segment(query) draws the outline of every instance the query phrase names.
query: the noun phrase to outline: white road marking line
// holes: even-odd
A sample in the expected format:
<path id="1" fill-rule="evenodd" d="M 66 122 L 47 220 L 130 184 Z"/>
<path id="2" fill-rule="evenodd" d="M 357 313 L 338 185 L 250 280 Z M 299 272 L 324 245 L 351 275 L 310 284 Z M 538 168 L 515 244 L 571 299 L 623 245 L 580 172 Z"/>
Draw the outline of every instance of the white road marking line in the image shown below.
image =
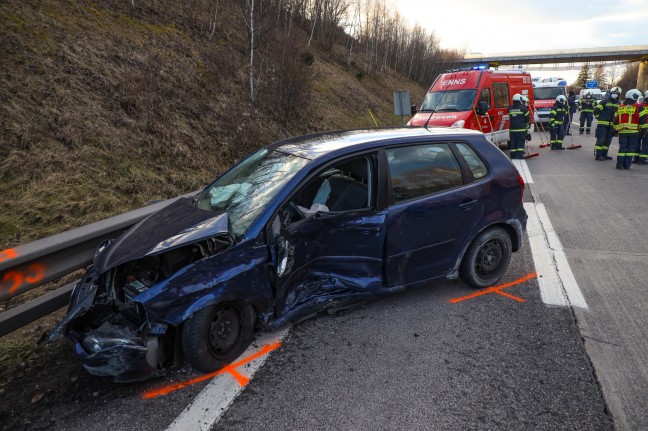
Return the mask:
<path id="1" fill-rule="evenodd" d="M 172 422 L 166 431 L 178 431 L 195 430 L 206 431 L 211 429 L 220 419 L 244 387 L 239 384 L 233 376 L 228 373 L 224 373 L 213 378 L 209 383 L 185 410 Z M 289 331 L 288 328 L 269 333 L 264 333 L 242 354 L 241 358 L 249 357 L 260 351 L 263 346 L 276 343 L 282 341 Z M 265 362 L 270 352 L 236 369 L 239 373 L 251 379 L 255 373 Z"/>
<path id="2" fill-rule="evenodd" d="M 524 180 L 525 184 L 531 184 L 534 182 L 527 164 L 525 160 L 517 159 L 513 159 L 512 161 L 514 165 Z"/>
<path id="3" fill-rule="evenodd" d="M 588 307 L 571 269 L 559 239 L 552 226 L 545 208 L 544 204 L 524 203 L 524 207 L 528 215 L 527 230 L 528 235 L 542 297 L 544 303 L 549 305 L 564 306 L 573 306 L 587 309 Z"/>

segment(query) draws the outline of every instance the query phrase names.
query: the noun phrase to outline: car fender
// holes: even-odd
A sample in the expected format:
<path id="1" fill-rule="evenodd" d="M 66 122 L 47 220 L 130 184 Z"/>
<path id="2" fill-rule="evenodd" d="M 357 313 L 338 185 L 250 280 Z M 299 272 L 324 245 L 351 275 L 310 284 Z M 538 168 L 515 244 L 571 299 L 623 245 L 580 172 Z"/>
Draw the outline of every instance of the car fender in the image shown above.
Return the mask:
<path id="1" fill-rule="evenodd" d="M 519 250 L 521 246 L 523 234 L 526 228 L 526 215 L 523 222 L 515 218 L 510 219 L 505 222 L 495 222 L 485 226 L 466 240 L 459 254 L 452 270 L 447 277 L 449 279 L 457 279 L 459 274 L 459 268 L 466 252 L 474 240 L 483 232 L 495 226 L 499 226 L 504 227 L 511 237 L 512 247 L 512 251 L 515 252 Z"/>
<path id="2" fill-rule="evenodd" d="M 274 298 L 268 274 L 268 252 L 265 244 L 253 244 L 253 241 L 247 241 L 221 254 L 204 259 L 180 271 L 165 281 L 154 286 L 133 299 L 142 304 L 150 320 L 167 323 L 176 326 L 180 325 L 198 310 L 216 303 L 231 301 L 241 301 L 252 305 L 264 319 L 269 318 L 267 311 L 272 309 Z"/>

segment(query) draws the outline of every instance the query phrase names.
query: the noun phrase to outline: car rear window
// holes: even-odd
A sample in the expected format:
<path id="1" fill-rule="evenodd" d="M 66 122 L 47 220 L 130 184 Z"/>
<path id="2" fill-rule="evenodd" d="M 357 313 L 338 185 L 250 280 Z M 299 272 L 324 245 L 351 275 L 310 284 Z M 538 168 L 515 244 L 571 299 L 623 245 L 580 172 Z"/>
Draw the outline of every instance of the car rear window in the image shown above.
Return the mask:
<path id="1" fill-rule="evenodd" d="M 451 150 L 448 144 L 431 144 L 396 148 L 387 150 L 388 160 L 395 202 L 399 202 L 436 193 L 462 185 L 463 181 L 460 165 Z"/>

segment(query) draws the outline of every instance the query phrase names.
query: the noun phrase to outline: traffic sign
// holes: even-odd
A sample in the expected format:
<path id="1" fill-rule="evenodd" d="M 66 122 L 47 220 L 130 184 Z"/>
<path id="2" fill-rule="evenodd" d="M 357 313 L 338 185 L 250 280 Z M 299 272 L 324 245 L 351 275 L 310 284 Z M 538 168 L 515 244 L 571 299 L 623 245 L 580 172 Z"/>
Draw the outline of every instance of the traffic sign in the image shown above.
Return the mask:
<path id="1" fill-rule="evenodd" d="M 586 82 L 586 88 L 598 88 L 598 81 L 596 80 L 591 80 Z"/>

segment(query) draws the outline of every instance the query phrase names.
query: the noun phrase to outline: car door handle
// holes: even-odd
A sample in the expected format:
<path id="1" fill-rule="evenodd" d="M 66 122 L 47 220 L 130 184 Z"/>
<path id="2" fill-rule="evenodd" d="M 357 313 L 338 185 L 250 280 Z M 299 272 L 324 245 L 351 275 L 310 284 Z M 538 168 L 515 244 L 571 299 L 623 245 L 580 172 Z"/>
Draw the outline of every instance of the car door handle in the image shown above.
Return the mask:
<path id="1" fill-rule="evenodd" d="M 462 209 L 467 210 L 471 209 L 476 205 L 478 201 L 476 200 L 465 200 L 459 205 Z"/>

